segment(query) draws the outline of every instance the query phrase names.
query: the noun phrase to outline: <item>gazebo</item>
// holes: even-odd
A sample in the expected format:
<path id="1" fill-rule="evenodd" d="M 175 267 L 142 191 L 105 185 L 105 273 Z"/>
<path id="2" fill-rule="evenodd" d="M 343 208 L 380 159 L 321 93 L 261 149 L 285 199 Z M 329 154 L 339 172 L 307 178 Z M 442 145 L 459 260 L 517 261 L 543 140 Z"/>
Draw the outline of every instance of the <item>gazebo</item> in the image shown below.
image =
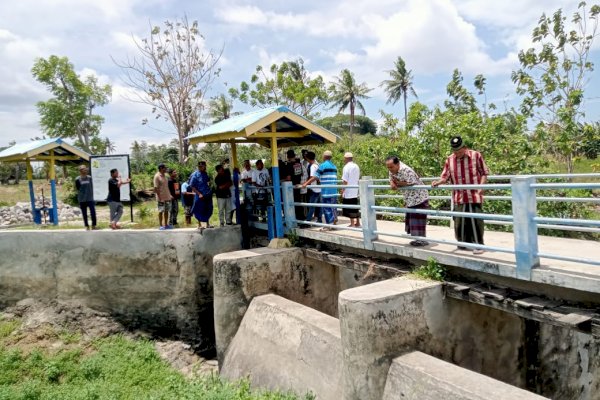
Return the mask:
<path id="1" fill-rule="evenodd" d="M 237 153 L 236 148 L 237 144 L 250 144 L 254 143 L 271 148 L 273 175 L 275 219 L 275 237 L 282 238 L 284 233 L 282 215 L 280 183 L 278 169 L 278 147 L 286 147 L 308 145 L 317 145 L 336 142 L 337 136 L 328 130 L 312 122 L 284 106 L 276 106 L 247 113 L 221 121 L 198 132 L 188 137 L 190 144 L 205 143 L 227 143 L 231 145 L 233 167 L 237 166 Z"/>
<path id="2" fill-rule="evenodd" d="M 32 212 L 35 223 L 41 224 L 41 214 L 40 209 L 36 209 L 35 204 L 35 196 L 33 186 L 33 172 L 31 162 L 49 162 L 50 166 L 50 178 L 52 206 L 49 210 L 50 220 L 54 225 L 58 225 L 58 215 L 56 193 L 56 188 L 55 165 L 59 165 L 72 164 L 84 162 L 89 162 L 90 156 L 89 154 L 73 146 L 68 144 L 59 138 L 52 138 L 19 143 L 0 152 L 0 162 L 25 162 L 27 167 L 27 178 L 29 182 L 29 189 Z"/>

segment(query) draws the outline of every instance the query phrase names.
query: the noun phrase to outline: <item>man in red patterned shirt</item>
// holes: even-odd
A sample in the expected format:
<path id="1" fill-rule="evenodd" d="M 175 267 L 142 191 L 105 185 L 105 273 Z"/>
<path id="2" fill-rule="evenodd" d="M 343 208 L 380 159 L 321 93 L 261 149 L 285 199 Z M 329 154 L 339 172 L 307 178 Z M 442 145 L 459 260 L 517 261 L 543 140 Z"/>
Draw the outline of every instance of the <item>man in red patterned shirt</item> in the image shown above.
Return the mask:
<path id="1" fill-rule="evenodd" d="M 432 182 L 433 187 L 449 182 L 454 185 L 486 184 L 489 171 L 481 153 L 467 148 L 460 136 L 454 136 L 450 142 L 453 153 L 446 160 L 442 174 L 439 180 Z M 461 217 L 454 217 L 456 239 L 461 242 L 480 244 L 484 244 L 483 238 L 484 232 L 484 221 L 481 219 Z M 453 198 L 455 206 L 455 211 L 475 213 L 482 213 L 483 189 L 471 189 L 469 190 L 453 190 Z M 472 254 L 482 254 L 483 250 L 475 249 Z M 459 246 L 459 250 L 466 250 L 466 247 Z"/>

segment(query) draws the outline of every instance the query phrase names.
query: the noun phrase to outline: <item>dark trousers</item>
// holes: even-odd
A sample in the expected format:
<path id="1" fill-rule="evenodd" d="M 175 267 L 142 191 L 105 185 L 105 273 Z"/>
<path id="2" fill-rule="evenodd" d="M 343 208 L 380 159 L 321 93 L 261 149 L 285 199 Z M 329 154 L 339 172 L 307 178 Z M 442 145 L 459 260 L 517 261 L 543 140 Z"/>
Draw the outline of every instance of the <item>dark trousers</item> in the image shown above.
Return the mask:
<path id="1" fill-rule="evenodd" d="M 305 218 L 305 210 L 304 206 L 295 206 L 295 216 L 297 221 L 303 221 Z M 294 189 L 294 202 L 304 202 L 304 199 L 305 195 L 300 194 L 300 189 Z"/>
<path id="2" fill-rule="evenodd" d="M 87 210 L 89 207 L 92 225 L 94 227 L 95 227 L 97 223 L 96 217 L 95 204 L 94 200 L 89 202 L 81 202 L 79 203 L 83 218 L 84 224 L 87 228 L 89 226 L 88 221 Z"/>
<path id="3" fill-rule="evenodd" d="M 317 222 L 321 223 L 322 221 L 322 212 L 321 207 L 309 207 L 307 213 L 306 218 L 305 220 L 309 222 L 312 220 L 314 213 L 317 219 Z M 321 193 L 315 193 L 311 191 L 310 192 L 309 203 L 321 203 Z"/>
<path id="4" fill-rule="evenodd" d="M 480 219 L 464 217 L 454 217 L 455 231 L 455 236 L 458 241 L 469 243 L 484 244 L 484 220 Z M 482 213 L 482 204 L 459 204 L 455 206 L 455 211 L 459 212 L 474 213 Z"/>
<path id="5" fill-rule="evenodd" d="M 178 225 L 177 219 L 179 210 L 179 202 L 175 197 L 171 202 L 171 208 L 169 214 L 169 220 L 168 224 L 171 225 Z"/>

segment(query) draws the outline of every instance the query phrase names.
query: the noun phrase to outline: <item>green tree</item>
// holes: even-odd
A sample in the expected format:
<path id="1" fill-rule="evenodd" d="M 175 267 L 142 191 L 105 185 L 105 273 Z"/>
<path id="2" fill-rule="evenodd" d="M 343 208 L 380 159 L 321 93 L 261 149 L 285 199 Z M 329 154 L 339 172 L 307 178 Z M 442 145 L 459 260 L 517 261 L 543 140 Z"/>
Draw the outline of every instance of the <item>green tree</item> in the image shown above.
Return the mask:
<path id="1" fill-rule="evenodd" d="M 487 115 L 487 98 L 486 87 L 485 89 L 487 79 L 481 74 L 478 74 L 474 79 L 474 85 L 475 87 L 478 91 L 478 95 L 484 95 L 483 112 L 486 117 Z"/>
<path id="2" fill-rule="evenodd" d="M 349 108 L 350 114 L 350 135 L 351 141 L 355 123 L 355 112 L 357 108 L 365 115 L 365 109 L 360 100 L 370 98 L 366 94 L 373 90 L 368 87 L 366 83 L 357 84 L 353 73 L 347 69 L 343 69 L 340 74 L 340 76 L 335 78 L 335 80 L 329 88 L 331 105 L 330 108 L 335 108 L 339 114 L 348 108 Z"/>
<path id="3" fill-rule="evenodd" d="M 315 122 L 340 136 L 348 133 L 351 126 L 351 116 L 346 114 L 336 114 L 338 115 L 323 118 Z M 362 134 L 376 134 L 377 130 L 377 124 L 371 119 L 365 116 L 355 116 L 355 122 L 354 124 L 357 128 L 357 133 Z"/>
<path id="4" fill-rule="evenodd" d="M 110 138 L 105 138 L 104 141 L 105 148 L 106 150 L 106 154 L 110 154 L 114 153 L 116 149 L 115 145 L 116 144 L 109 139 Z"/>
<path id="5" fill-rule="evenodd" d="M 462 73 L 457 69 L 454 69 L 451 81 L 447 84 L 447 92 L 449 99 L 444 102 L 446 108 L 457 114 L 469 113 L 472 112 L 477 111 L 476 101 L 472 93 L 467 90 L 464 86 Z"/>
<path id="6" fill-rule="evenodd" d="M 390 76 L 390 80 L 384 80 L 380 86 L 384 87 L 386 93 L 388 98 L 387 104 L 395 104 L 398 100 L 403 99 L 404 107 L 404 122 L 406 127 L 408 118 L 407 103 L 407 97 L 408 93 L 412 94 L 416 99 L 418 97 L 414 89 L 412 71 L 407 69 L 405 62 L 401 57 L 398 57 L 395 63 L 395 69 L 387 71 Z"/>
<path id="7" fill-rule="evenodd" d="M 157 26 L 151 27 L 150 36 L 139 41 L 133 39 L 140 55 L 122 62 L 114 62 L 124 71 L 126 84 L 135 89 L 136 97 L 132 101 L 149 105 L 156 119 L 163 119 L 171 123 L 177 135 L 180 164 L 188 158 L 189 144 L 186 138 L 199 124 L 205 95 L 220 72 L 217 66 L 223 51 L 206 50 L 204 45 L 205 41 L 199 30 L 197 20 L 190 23 L 186 17 L 174 21 L 166 21 L 163 28 Z M 146 125 L 148 119 L 141 121 Z"/>
<path id="8" fill-rule="evenodd" d="M 324 81 L 321 76 L 312 77 L 306 69 L 302 57 L 296 60 L 283 62 L 279 65 L 273 64 L 266 73 L 264 68 L 259 65 L 250 79 L 250 83 L 244 81 L 240 85 L 240 89 L 232 88 L 228 91 L 231 97 L 251 106 L 263 108 L 280 105 L 284 105 L 303 116 L 311 118 L 316 116 L 316 110 L 328 103 L 328 96 Z"/>
<path id="9" fill-rule="evenodd" d="M 94 113 L 96 108 L 105 105 L 109 102 L 111 94 L 111 85 L 99 85 L 95 77 L 89 76 L 83 79 L 75 73 L 73 64 L 69 62 L 68 58 L 52 55 L 47 59 L 37 58 L 32 69 L 32 73 L 35 79 L 46 86 L 53 97 L 46 101 L 37 102 L 37 108 L 41 118 L 40 123 L 45 133 L 53 137 L 72 138 L 76 139 L 76 145 L 88 152 L 92 152 L 92 140 L 98 137 L 104 118 Z"/>
<path id="10" fill-rule="evenodd" d="M 540 121 L 538 130 L 546 130 L 547 140 L 553 145 L 552 151 L 565 162 L 569 173 L 573 172 L 574 158 L 578 143 L 582 140 L 583 131 L 579 122 L 583 116 L 584 91 L 589 81 L 589 75 L 593 68 L 593 64 L 589 59 L 591 47 L 598 34 L 600 5 L 593 5 L 588 10 L 585 2 L 581 2 L 569 23 L 560 8 L 551 16 L 542 15 L 532 33 L 532 40 L 538 47 L 519 52 L 520 69 L 512 72 L 512 80 L 517 85 L 516 90 L 518 94 L 523 96 L 520 112 L 529 117 L 534 117 Z"/>

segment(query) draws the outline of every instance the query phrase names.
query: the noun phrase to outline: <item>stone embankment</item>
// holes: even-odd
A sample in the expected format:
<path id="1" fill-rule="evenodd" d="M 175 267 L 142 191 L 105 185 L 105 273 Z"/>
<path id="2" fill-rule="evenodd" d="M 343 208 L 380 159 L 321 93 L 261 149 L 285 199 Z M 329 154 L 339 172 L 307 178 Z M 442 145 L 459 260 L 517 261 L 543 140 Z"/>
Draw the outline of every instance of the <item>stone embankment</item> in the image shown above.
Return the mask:
<path id="1" fill-rule="evenodd" d="M 18 202 L 15 206 L 9 207 L 0 207 L 0 226 L 24 225 L 25 224 L 33 223 L 33 216 L 31 210 L 31 203 L 27 202 Z M 81 216 L 81 211 L 80 209 L 58 201 L 57 207 L 58 209 L 58 216 L 60 221 L 71 221 L 78 220 Z M 46 198 L 43 202 L 41 197 L 36 200 L 36 208 L 41 208 L 44 206 L 48 208 L 52 207 L 51 201 Z"/>

